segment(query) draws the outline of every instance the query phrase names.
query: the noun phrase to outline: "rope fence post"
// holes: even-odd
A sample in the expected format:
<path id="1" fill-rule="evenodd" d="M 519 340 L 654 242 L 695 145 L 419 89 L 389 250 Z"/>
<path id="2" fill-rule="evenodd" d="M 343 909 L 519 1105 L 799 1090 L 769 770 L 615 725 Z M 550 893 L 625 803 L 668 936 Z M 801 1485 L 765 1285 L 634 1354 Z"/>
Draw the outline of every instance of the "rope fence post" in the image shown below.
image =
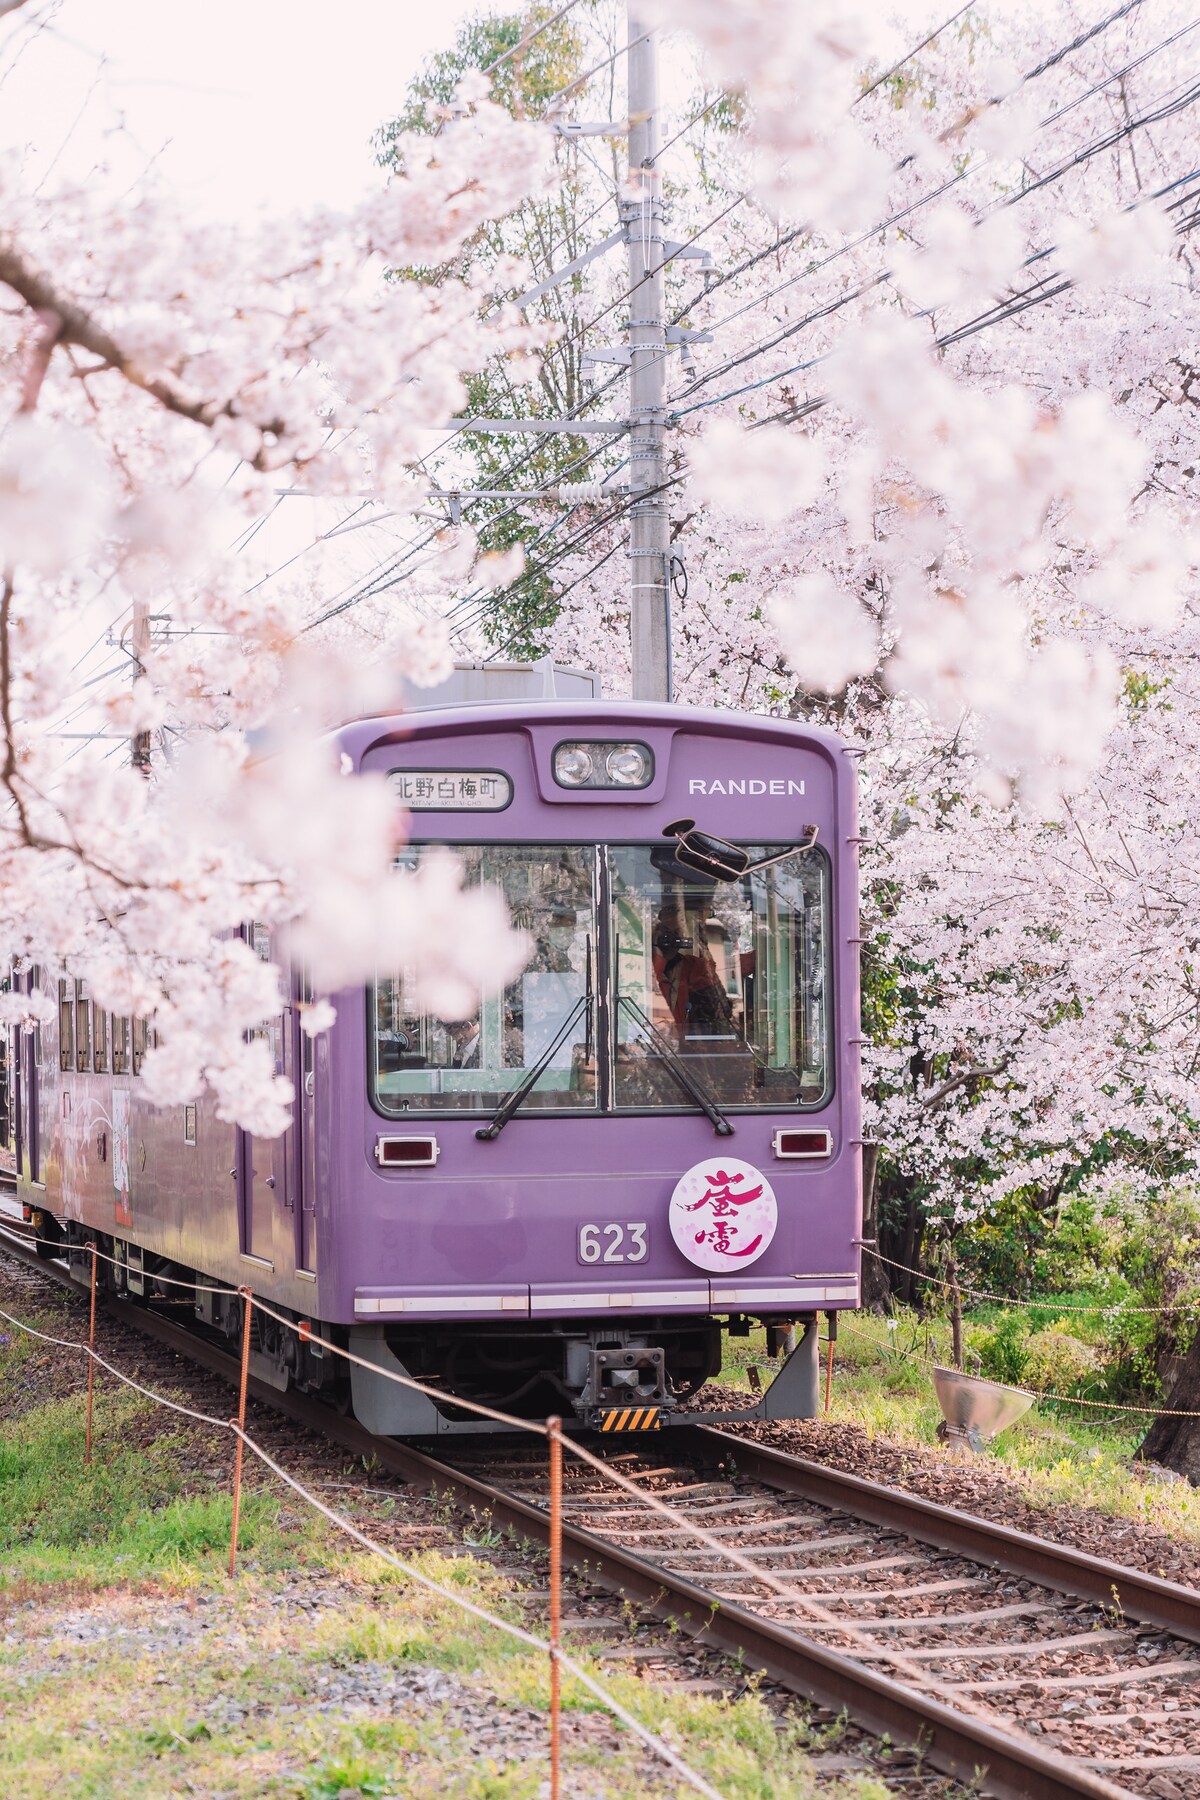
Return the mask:
<path id="1" fill-rule="evenodd" d="M 231 1579 L 235 1576 L 239 1525 L 243 1460 L 243 1436 L 245 1429 L 253 1300 L 252 1292 L 247 1286 L 239 1289 L 243 1307 L 243 1327 L 240 1372 L 238 1412 L 236 1420 L 232 1421 L 237 1428 L 233 1485 L 230 1551 L 228 1572 Z"/>
<path id="2" fill-rule="evenodd" d="M 560 1800 L 561 1780 L 560 1708 L 561 1704 L 561 1619 L 563 1460 L 561 1419 L 555 1416 L 548 1418 L 550 1511 L 549 1576 L 550 1769 L 550 1800 Z"/>
<path id="3" fill-rule="evenodd" d="M 92 1458 L 95 1351 L 97 1285 L 97 1246 L 93 1240 L 88 1247 L 91 1252 L 88 1357 L 87 1406 L 85 1447 L 85 1465 L 90 1465 Z"/>

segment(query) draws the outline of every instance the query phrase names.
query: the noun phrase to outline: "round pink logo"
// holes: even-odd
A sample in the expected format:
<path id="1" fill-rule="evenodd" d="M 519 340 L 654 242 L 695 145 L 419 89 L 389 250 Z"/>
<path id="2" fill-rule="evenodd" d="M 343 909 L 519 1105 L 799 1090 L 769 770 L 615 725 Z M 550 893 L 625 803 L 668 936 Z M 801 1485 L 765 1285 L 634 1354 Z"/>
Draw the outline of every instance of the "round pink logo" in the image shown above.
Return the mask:
<path id="1" fill-rule="evenodd" d="M 756 1261 L 768 1248 L 774 1236 L 778 1217 L 776 1197 L 767 1178 L 755 1166 L 718 1152 L 709 1160 L 696 1164 L 681 1177 L 674 1190 L 669 1209 L 670 1230 L 676 1246 L 691 1263 L 707 1271 L 723 1271 L 746 1266 Z"/>

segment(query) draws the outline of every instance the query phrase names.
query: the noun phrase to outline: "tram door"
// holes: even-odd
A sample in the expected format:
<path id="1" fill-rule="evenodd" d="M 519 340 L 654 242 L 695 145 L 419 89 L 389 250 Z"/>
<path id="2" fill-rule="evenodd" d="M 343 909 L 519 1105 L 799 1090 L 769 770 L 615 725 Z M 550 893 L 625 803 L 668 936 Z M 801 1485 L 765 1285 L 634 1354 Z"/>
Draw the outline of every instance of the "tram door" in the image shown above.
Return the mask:
<path id="1" fill-rule="evenodd" d="M 23 1031 L 18 1023 L 9 1032 L 9 1143 L 13 1153 L 16 1175 L 19 1181 L 23 1172 L 22 1164 L 24 1147 L 21 1046 Z"/>
<path id="2" fill-rule="evenodd" d="M 297 985 L 298 1004 L 293 1009 L 292 1052 L 296 1098 L 295 1107 L 296 1163 L 293 1190 L 295 1212 L 297 1268 L 311 1274 L 316 1274 L 315 1197 L 316 1177 L 317 1041 L 302 1029 L 303 1010 L 312 1003 L 312 991 L 306 976 Z"/>
<path id="3" fill-rule="evenodd" d="M 258 1138 L 239 1127 L 237 1131 L 237 1162 L 241 1247 L 243 1253 L 271 1266 L 278 1273 L 290 1273 L 294 1265 L 294 1228 L 292 1220 L 291 1143 L 294 1127 L 277 1139 Z M 251 1036 L 268 1044 L 275 1074 L 290 1074 L 291 1053 L 288 1043 L 287 1014 L 283 1012 L 263 1024 Z M 271 960 L 270 931 L 265 925 L 255 924 L 248 928 L 248 942 L 263 961 Z"/>
<path id="4" fill-rule="evenodd" d="M 12 1056 L 10 1105 L 13 1109 L 13 1141 L 17 1174 L 32 1184 L 40 1185 L 40 1167 L 38 1066 L 42 1037 L 40 1025 L 30 1030 L 19 1024 L 13 1029 L 11 1039 Z M 34 973 L 25 978 L 29 984 L 24 991 L 33 992 Z"/>

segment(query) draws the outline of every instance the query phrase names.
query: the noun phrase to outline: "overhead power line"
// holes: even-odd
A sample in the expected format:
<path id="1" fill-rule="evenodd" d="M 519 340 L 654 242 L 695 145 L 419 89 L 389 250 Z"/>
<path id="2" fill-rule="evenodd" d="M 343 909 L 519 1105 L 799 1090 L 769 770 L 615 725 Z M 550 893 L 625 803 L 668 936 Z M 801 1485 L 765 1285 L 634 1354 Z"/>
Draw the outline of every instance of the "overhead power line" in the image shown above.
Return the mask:
<path id="1" fill-rule="evenodd" d="M 1048 276 L 1036 287 L 1027 289 L 964 325 L 933 340 L 935 349 L 948 348 L 994 325 L 1003 323 L 1036 305 L 1057 297 L 1075 285 L 1071 278 Z M 816 396 L 800 405 L 754 421 L 748 428 L 752 430 L 771 423 L 788 423 L 797 421 L 824 407 L 828 403 L 827 396 Z M 1163 198 L 1178 187 L 1200 181 L 1200 165 L 1176 180 L 1124 210 L 1132 211 L 1141 205 Z M 815 357 L 790 369 L 779 372 L 747 387 L 760 388 L 816 366 L 826 358 Z M 1200 209 L 1176 227 L 1176 236 L 1183 236 L 1196 224 L 1200 224 Z M 1054 254 L 1051 246 L 1027 260 L 1031 263 Z M 1200 188 L 1182 197 L 1181 205 L 1191 198 L 1200 198 Z"/>
<path id="2" fill-rule="evenodd" d="M 1131 136 L 1135 132 L 1183 111 L 1200 99 L 1200 83 L 1195 83 L 1181 94 L 1159 100 L 1144 114 L 1104 134 L 1053 170 L 997 203 L 996 211 L 1013 206 Z M 703 373 L 688 392 L 746 365 L 815 323 L 859 299 L 891 277 L 886 268 L 863 283 L 774 332 L 740 354 Z M 677 409 L 680 415 L 728 400 L 813 365 L 807 361 L 775 376 Z M 855 240 L 855 248 L 932 199 L 936 194 L 922 198 Z M 807 270 L 773 290 L 774 294 L 811 276 L 846 252 L 840 249 L 822 260 L 815 270 Z M 717 323 L 727 322 L 750 308 L 746 306 Z"/>
<path id="3" fill-rule="evenodd" d="M 732 268 L 718 274 L 680 310 L 680 317 L 765 259 L 777 255 L 796 240 L 810 234 L 813 228 L 811 221 L 805 221 L 790 229 L 773 243 L 763 247 Z M 819 267 L 846 254 L 959 184 L 972 171 L 964 170 L 951 177 L 929 193 L 910 203 L 831 253 Z M 1058 64 L 1070 53 L 1102 32 L 1141 4 L 1143 0 L 1132 0 L 1067 44 L 1021 77 L 1021 86 L 1025 85 Z M 1062 113 L 1123 78 L 1144 62 L 1170 46 L 1200 22 L 1194 21 L 1124 67 L 1109 73 L 1064 108 L 1041 121 L 1039 129 L 1055 121 Z M 800 274 L 770 291 L 776 293 L 806 277 Z M 906 155 L 895 167 L 892 173 L 898 173 L 914 159 Z M 926 45 L 920 44 L 895 66 L 900 67 Z M 999 99 L 987 102 L 988 108 L 1003 104 Z M 749 304 L 761 303 L 769 296 L 763 296 Z M 945 30 L 951 20 L 938 29 Z"/>
<path id="4" fill-rule="evenodd" d="M 975 0 L 968 0 L 968 4 L 963 6 L 910 50 L 896 63 L 867 86 L 853 103 L 856 107 L 895 75 L 915 56 L 972 9 Z"/>

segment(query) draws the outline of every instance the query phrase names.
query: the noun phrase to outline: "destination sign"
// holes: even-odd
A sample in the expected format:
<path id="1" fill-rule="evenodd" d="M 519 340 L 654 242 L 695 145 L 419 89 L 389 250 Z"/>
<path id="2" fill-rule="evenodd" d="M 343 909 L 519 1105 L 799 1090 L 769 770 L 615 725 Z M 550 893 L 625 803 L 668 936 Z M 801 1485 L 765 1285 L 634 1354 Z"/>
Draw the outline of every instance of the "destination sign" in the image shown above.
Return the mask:
<path id="1" fill-rule="evenodd" d="M 500 811 L 510 804 L 513 794 L 512 783 L 508 776 L 496 770 L 463 770 L 425 769 L 412 771 L 394 770 L 389 772 L 388 781 L 397 799 L 411 811 Z"/>

